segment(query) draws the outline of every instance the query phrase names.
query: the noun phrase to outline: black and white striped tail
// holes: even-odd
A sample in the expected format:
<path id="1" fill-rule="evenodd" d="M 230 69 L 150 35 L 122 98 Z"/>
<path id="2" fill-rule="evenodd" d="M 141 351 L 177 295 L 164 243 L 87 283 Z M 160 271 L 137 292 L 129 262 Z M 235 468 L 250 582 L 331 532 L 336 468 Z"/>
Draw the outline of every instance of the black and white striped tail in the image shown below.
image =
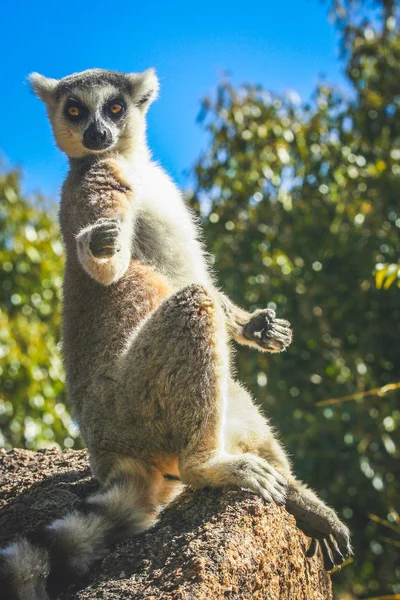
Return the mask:
<path id="1" fill-rule="evenodd" d="M 105 491 L 90 497 L 79 505 L 78 509 L 61 519 L 55 521 L 41 530 L 27 535 L 0 551 L 0 600 L 48 600 L 56 597 L 58 593 L 88 573 L 95 561 L 104 556 L 110 546 L 117 541 L 148 529 L 156 521 L 156 510 L 144 501 L 136 486 L 128 480 L 120 479 L 114 483 Z"/>

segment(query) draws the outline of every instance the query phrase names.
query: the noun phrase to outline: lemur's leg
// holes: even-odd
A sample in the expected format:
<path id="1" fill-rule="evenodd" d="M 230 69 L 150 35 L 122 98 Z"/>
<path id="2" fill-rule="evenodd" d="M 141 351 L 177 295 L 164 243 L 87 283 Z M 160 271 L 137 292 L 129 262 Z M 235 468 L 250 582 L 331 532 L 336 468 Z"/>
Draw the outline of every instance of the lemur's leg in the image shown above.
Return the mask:
<path id="1" fill-rule="evenodd" d="M 352 553 L 350 542 L 350 533 L 346 525 L 342 523 L 333 509 L 328 506 L 311 490 L 294 476 L 286 453 L 267 419 L 254 404 L 250 394 L 237 382 L 230 380 L 229 385 L 229 405 L 226 434 L 227 439 L 226 444 L 231 452 L 252 452 L 261 457 L 276 468 L 278 472 L 285 476 L 288 483 L 287 492 L 286 508 L 295 518 L 298 526 L 305 534 L 313 539 L 307 556 L 313 556 L 319 544 L 322 551 L 326 569 L 331 570 L 334 566 L 342 563 L 345 555 Z"/>
<path id="2" fill-rule="evenodd" d="M 226 316 L 228 332 L 238 343 L 254 347 L 261 351 L 276 353 L 285 350 L 290 344 L 292 340 L 292 333 L 289 322 L 283 319 L 276 318 L 275 310 L 269 309 L 263 309 L 250 313 L 237 306 L 222 292 L 218 292 L 218 299 Z"/>
<path id="3" fill-rule="evenodd" d="M 237 381 L 230 378 L 228 382 L 228 407 L 225 434 L 225 446 L 231 453 L 242 453 L 253 452 L 269 462 L 286 478 L 292 477 L 291 465 L 284 449 L 276 437 L 273 429 L 269 423 L 267 418 L 255 404 L 249 392 Z"/>
<path id="4" fill-rule="evenodd" d="M 0 551 L 0 597 L 9 600 L 47 600 L 56 596 L 64 588 L 87 574 L 95 561 L 104 556 L 112 544 L 131 535 L 147 530 L 154 524 L 162 506 L 176 495 L 177 482 L 166 481 L 162 473 L 155 467 L 140 461 L 124 457 L 115 457 L 113 469 L 109 474 L 103 490 L 91 496 L 77 506 L 76 510 L 59 519 L 42 529 L 31 533 Z"/>
<path id="5" fill-rule="evenodd" d="M 131 341 L 121 361 L 119 376 L 121 383 L 121 393 L 117 412 L 121 414 L 126 425 L 130 420 L 135 424 L 134 439 L 135 446 L 149 452 L 176 451 L 179 459 L 179 472 L 182 482 L 197 487 L 233 484 L 247 488 L 261 495 L 268 501 L 274 500 L 281 503 L 285 501 L 285 480 L 268 462 L 252 454 L 233 455 L 228 453 L 224 447 L 224 433 L 227 399 L 227 382 L 229 370 L 228 344 L 223 315 L 211 292 L 198 285 L 191 285 L 168 298 L 143 325 Z M 161 437 L 164 447 L 156 448 Z"/>

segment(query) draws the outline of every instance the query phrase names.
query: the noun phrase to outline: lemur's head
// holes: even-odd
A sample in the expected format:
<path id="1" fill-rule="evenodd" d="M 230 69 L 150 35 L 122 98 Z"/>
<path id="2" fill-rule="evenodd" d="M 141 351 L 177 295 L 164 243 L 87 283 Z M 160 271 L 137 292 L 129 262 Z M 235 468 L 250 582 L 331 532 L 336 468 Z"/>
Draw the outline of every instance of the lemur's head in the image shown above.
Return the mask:
<path id="1" fill-rule="evenodd" d="M 156 98 L 159 86 L 157 77 L 153 69 L 140 73 L 125 74 L 118 72 L 99 69 L 92 69 L 71 75 L 59 80 L 48 78 L 33 72 L 28 78 L 35 94 L 46 104 L 49 117 L 58 146 L 71 158 L 79 158 L 92 154 L 99 154 L 113 149 L 127 155 L 143 142 L 145 133 L 145 114 L 152 101 Z"/>

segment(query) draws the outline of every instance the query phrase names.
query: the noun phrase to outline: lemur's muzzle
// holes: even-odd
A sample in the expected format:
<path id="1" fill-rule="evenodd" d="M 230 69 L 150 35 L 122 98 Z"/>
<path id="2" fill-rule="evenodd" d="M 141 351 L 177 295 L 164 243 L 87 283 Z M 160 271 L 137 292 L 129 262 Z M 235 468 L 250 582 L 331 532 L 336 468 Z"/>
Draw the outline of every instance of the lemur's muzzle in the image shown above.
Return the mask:
<path id="1" fill-rule="evenodd" d="M 104 150 L 111 146 L 112 142 L 112 135 L 111 131 L 107 128 L 94 121 L 89 126 L 84 132 L 83 137 L 83 145 L 87 148 L 91 150 Z"/>

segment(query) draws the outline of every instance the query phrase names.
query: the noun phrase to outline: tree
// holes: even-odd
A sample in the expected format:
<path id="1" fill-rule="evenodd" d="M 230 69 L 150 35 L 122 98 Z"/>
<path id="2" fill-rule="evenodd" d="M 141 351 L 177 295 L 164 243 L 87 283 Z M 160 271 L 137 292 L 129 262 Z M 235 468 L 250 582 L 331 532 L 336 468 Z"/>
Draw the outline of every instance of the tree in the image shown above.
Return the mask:
<path id="1" fill-rule="evenodd" d="M 0 447 L 24 446 L 30 448 L 53 446 L 55 442 L 70 447 L 74 446 L 77 431 L 65 406 L 64 379 L 60 350 L 60 304 L 63 262 L 63 251 L 53 210 L 46 207 L 44 200 L 38 197 L 31 200 L 21 196 L 20 174 L 16 169 L 0 174 L 0 435 Z"/>
<path id="2" fill-rule="evenodd" d="M 354 532 L 356 560 L 335 577 L 338 590 L 347 589 L 355 597 L 400 591 L 395 533 L 369 517 L 372 512 L 393 524 L 397 517 L 393 508 L 400 489 L 398 476 L 400 412 L 398 408 L 399 393 L 317 408 L 316 401 L 379 387 L 397 379 L 400 372 L 398 345 L 400 318 L 399 289 L 393 285 L 386 291 L 375 288 L 374 273 L 380 264 L 398 262 L 400 174 L 400 34 L 392 12 L 377 20 L 358 19 L 360 3 L 350 2 L 341 20 L 354 16 L 354 23 L 347 21 L 344 27 L 343 54 L 352 93 L 350 98 L 332 86 L 320 84 L 309 104 L 299 103 L 293 95 L 277 96 L 253 84 L 234 89 L 227 80 L 219 85 L 215 99 L 205 99 L 200 119 L 209 133 L 209 148 L 196 164 L 196 189 L 190 203 L 201 213 L 209 248 L 214 256 L 221 283 L 236 302 L 250 308 L 272 306 L 293 323 L 294 341 L 287 354 L 270 359 L 261 354 L 250 357 L 248 349 L 238 351 L 239 372 L 279 428 L 292 455 L 297 474 L 322 493 L 323 498 L 336 507 Z"/>

